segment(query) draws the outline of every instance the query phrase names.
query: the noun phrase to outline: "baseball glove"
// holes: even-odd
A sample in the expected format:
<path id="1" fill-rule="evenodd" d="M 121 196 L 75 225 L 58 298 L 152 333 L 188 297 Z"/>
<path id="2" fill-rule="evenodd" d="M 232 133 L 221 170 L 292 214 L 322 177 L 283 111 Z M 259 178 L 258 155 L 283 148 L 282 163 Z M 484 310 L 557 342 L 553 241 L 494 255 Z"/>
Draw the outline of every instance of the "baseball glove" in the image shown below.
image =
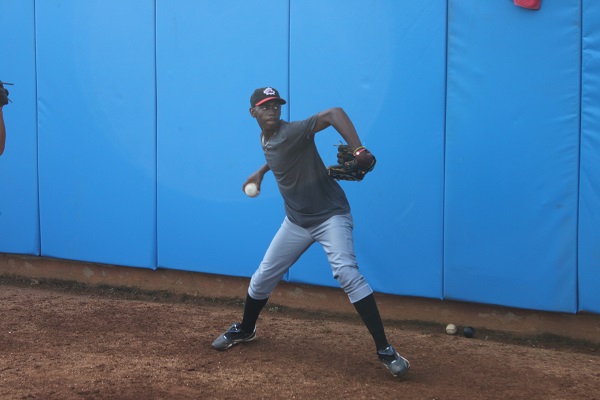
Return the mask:
<path id="1" fill-rule="evenodd" d="M 3 83 L 4 82 L 0 81 L 0 107 L 4 106 L 5 105 L 10 101 L 8 98 L 9 91 L 8 90 L 4 88 Z"/>
<path id="2" fill-rule="evenodd" d="M 371 172 L 375 166 L 376 160 L 374 156 L 366 148 L 362 147 L 353 150 L 347 145 L 342 144 L 338 146 L 338 151 L 337 158 L 338 164 L 327 167 L 329 176 L 337 180 L 361 181 L 367 173 Z"/>

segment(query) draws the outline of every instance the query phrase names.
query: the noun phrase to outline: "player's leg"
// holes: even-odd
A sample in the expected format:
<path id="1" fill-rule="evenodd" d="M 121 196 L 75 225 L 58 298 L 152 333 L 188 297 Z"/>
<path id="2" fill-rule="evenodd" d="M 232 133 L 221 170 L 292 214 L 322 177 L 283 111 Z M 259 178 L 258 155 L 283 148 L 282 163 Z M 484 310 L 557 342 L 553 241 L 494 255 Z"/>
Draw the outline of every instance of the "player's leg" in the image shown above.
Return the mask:
<path id="1" fill-rule="evenodd" d="M 317 242 L 321 244 L 327 256 L 332 269 L 333 276 L 338 282 L 340 286 L 346 293 L 353 304 L 373 293 L 373 291 L 368 283 L 359 270 L 354 252 L 353 229 L 353 220 L 350 214 L 334 216 L 322 224 L 312 229 L 311 233 Z"/>
<path id="2" fill-rule="evenodd" d="M 364 298 L 354 303 L 352 303 L 375 341 L 378 358 L 388 369 L 394 376 L 399 377 L 407 373 L 410 367 L 409 361 L 400 355 L 387 340 L 378 308 L 373 293 Z"/>
<path id="3" fill-rule="evenodd" d="M 372 289 L 359 270 L 354 252 L 353 235 L 353 223 L 351 215 L 342 215 L 333 217 L 319 227 L 314 233 L 317 240 L 322 246 L 326 253 L 331 266 L 333 275 L 341 287 L 347 294 L 351 303 L 352 303 L 373 337 L 377 351 L 384 349 L 389 345 L 377 306 L 375 302 Z"/>
<path id="4" fill-rule="evenodd" d="M 405 375 L 409 368 L 409 362 L 398 354 L 388 342 L 378 308 L 371 288 L 364 277 L 359 271 L 354 251 L 353 232 L 353 225 L 352 216 L 348 214 L 333 217 L 318 227 L 312 232 L 315 238 L 322 246 L 326 253 L 331 266 L 333 275 L 348 296 L 364 323 L 373 338 L 379 359 L 395 376 Z"/>
<path id="5" fill-rule="evenodd" d="M 292 223 L 286 217 L 280 228 L 274 237 L 265 254 L 261 263 L 258 268 L 252 276 L 248 290 L 248 294 L 253 298 L 258 300 L 263 299 L 267 299 L 285 274 L 289 269 L 298 259 L 314 242 L 314 240 L 306 229 Z"/>
<path id="6" fill-rule="evenodd" d="M 314 241 L 306 230 L 290 222 L 286 217 L 282 225 L 270 244 L 260 265 L 251 279 L 245 304 L 242 322 L 234 324 L 227 331 L 213 342 L 213 346 L 218 350 L 225 350 L 236 344 L 253 340 L 256 332 L 256 322 L 271 293 L 281 280 L 283 276 L 297 260 L 310 246 Z"/>
<path id="7" fill-rule="evenodd" d="M 262 261 L 256 272 L 252 276 L 248 290 L 247 301 L 245 308 L 242 324 L 242 329 L 248 331 L 254 330 L 256 322 L 260 312 L 268 300 L 269 296 L 288 270 L 298 259 L 314 242 L 306 230 L 290 222 L 286 217 L 282 225 L 272 241 L 264 256 Z"/>

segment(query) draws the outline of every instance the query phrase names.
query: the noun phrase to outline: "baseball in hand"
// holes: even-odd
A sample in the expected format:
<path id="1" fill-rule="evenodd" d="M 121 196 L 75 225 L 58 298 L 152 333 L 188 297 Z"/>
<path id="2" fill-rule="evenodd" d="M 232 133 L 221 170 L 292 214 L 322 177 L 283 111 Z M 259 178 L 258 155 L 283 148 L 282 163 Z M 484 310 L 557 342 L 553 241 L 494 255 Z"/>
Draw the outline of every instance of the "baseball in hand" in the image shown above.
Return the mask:
<path id="1" fill-rule="evenodd" d="M 256 197 L 258 194 L 258 190 L 256 184 L 252 183 L 248 183 L 244 188 L 245 193 L 250 197 Z"/>

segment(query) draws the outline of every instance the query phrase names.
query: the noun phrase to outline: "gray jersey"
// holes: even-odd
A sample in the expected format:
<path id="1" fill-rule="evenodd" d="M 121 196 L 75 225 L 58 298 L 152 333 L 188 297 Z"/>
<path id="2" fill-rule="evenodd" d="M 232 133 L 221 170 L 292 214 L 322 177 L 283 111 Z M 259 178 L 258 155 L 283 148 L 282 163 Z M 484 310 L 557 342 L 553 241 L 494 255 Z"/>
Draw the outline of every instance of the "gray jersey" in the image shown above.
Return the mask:
<path id="1" fill-rule="evenodd" d="M 337 181 L 329 177 L 325 166 L 318 152 L 311 132 L 317 120 L 317 114 L 303 121 L 288 122 L 281 120 L 280 129 L 269 141 L 263 144 L 263 149 L 267 163 L 274 175 L 284 201 L 286 214 L 290 221 L 303 227 L 310 227 L 324 222 L 333 216 L 350 213 L 350 207 L 344 192 Z"/>

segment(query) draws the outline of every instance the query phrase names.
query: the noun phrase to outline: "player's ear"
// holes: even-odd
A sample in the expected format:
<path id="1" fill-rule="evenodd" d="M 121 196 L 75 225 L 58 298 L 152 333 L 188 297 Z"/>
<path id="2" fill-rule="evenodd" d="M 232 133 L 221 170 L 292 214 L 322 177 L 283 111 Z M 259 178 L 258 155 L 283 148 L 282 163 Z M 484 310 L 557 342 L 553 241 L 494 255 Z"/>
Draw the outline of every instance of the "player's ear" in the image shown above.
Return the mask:
<path id="1" fill-rule="evenodd" d="M 254 118 L 256 118 L 256 113 L 254 107 L 252 107 L 249 109 L 250 115 Z"/>

